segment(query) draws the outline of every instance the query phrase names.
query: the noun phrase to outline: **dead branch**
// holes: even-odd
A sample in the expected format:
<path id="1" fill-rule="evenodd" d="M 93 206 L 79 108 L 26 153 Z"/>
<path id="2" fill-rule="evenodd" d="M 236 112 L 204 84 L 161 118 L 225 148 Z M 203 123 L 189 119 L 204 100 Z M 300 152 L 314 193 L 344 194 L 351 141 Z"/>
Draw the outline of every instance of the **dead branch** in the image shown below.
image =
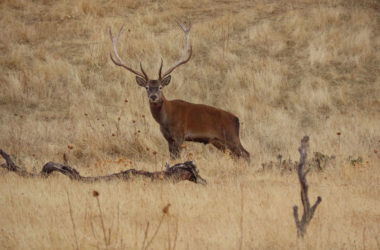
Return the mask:
<path id="1" fill-rule="evenodd" d="M 308 196 L 308 186 L 307 182 L 306 177 L 309 171 L 309 169 L 305 171 L 304 168 L 306 162 L 307 156 L 307 149 L 309 137 L 305 135 L 301 141 L 301 145 L 299 149 L 300 155 L 300 161 L 298 165 L 298 175 L 301 188 L 301 199 L 304 210 L 301 220 L 299 220 L 298 211 L 298 207 L 295 205 L 293 208 L 294 217 L 297 229 L 297 236 L 303 238 L 306 233 L 307 227 L 311 220 L 318 205 L 321 203 L 322 199 L 319 195 L 314 205 L 311 208 Z"/>
<path id="2" fill-rule="evenodd" d="M 0 154 L 7 163 L 0 165 L 1 167 L 17 174 L 23 177 L 47 177 L 54 172 L 57 172 L 67 176 L 72 180 L 85 182 L 89 182 L 117 180 L 121 180 L 128 181 L 140 176 L 154 181 L 158 180 L 159 181 L 163 180 L 166 181 L 177 182 L 187 180 L 199 184 L 207 184 L 206 180 L 201 177 L 198 169 L 193 161 L 188 161 L 171 166 L 167 163 L 165 171 L 150 172 L 141 170 L 129 169 L 121 172 L 103 176 L 96 176 L 92 177 L 88 176 L 81 176 L 79 172 L 74 168 L 65 164 L 50 162 L 46 163 L 39 174 L 31 173 L 21 168 L 14 163 L 9 155 L 0 149 Z"/>
<path id="3" fill-rule="evenodd" d="M 4 159 L 6 162 L 5 164 L 1 164 L 0 166 L 10 171 L 14 172 L 23 177 L 32 177 L 36 176 L 36 174 L 28 172 L 25 170 L 17 166 L 13 161 L 10 156 L 1 149 L 0 150 L 0 154 Z"/>

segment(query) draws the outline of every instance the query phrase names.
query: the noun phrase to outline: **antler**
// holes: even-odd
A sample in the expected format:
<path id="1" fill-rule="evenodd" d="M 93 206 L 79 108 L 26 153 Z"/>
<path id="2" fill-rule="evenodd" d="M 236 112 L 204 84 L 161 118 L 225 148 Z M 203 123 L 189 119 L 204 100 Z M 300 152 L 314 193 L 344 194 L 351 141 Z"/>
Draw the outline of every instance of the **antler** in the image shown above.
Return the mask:
<path id="1" fill-rule="evenodd" d="M 112 52 L 110 52 L 110 57 L 113 63 L 119 66 L 123 67 L 129 71 L 143 78 L 148 81 L 148 77 L 144 70 L 143 69 L 141 62 L 140 63 L 140 68 L 142 73 L 138 72 L 139 71 L 134 70 L 126 65 L 120 57 L 117 50 L 117 45 L 119 37 L 120 37 L 124 30 L 124 26 L 122 26 L 116 38 L 113 37 L 112 33 L 111 28 L 109 28 L 109 32 L 111 40 L 113 43 L 113 47 L 115 55 L 117 60 L 114 59 L 112 55 Z"/>
<path id="2" fill-rule="evenodd" d="M 163 65 L 163 61 L 161 57 L 161 63 L 159 71 L 159 79 L 161 79 L 165 77 L 171 73 L 174 69 L 183 64 L 187 63 L 190 59 L 192 55 L 192 45 L 191 45 L 189 36 L 190 34 L 191 24 L 190 22 L 188 27 L 186 27 L 178 22 L 177 23 L 181 29 L 182 29 L 185 34 L 186 38 L 186 45 L 182 55 L 178 62 L 175 64 L 170 68 L 162 75 L 161 74 L 162 69 Z M 190 50 L 188 57 L 185 59 L 184 59 L 189 50 Z"/>

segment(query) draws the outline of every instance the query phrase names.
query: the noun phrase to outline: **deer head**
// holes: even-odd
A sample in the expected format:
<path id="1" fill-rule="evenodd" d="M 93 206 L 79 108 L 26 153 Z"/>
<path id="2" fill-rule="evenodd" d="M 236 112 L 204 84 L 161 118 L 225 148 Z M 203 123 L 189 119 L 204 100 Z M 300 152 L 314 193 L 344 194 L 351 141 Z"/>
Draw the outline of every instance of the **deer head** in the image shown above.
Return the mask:
<path id="1" fill-rule="evenodd" d="M 116 38 L 114 38 L 112 34 L 111 29 L 109 29 L 110 37 L 113 43 L 113 47 L 116 59 L 113 58 L 112 51 L 110 54 L 111 59 L 113 63 L 126 69 L 136 75 L 136 81 L 139 86 L 144 87 L 147 91 L 148 98 L 151 104 L 161 103 L 164 99 L 162 89 L 170 83 L 171 77 L 170 73 L 175 69 L 181 65 L 186 63 L 190 60 L 192 53 L 192 48 L 189 37 L 190 34 L 191 24 L 187 27 L 177 22 L 179 26 L 185 34 L 186 38 L 186 45 L 181 57 L 177 62 L 164 73 L 162 74 L 163 63 L 163 59 L 161 57 L 161 64 L 159 69 L 158 78 L 157 80 L 151 80 L 148 76 L 144 70 L 141 61 L 140 64 L 140 68 L 141 72 L 139 72 L 126 65 L 120 57 L 117 50 L 117 43 L 119 38 L 124 31 L 124 27 L 121 28 Z M 187 58 L 184 57 L 188 54 Z"/>

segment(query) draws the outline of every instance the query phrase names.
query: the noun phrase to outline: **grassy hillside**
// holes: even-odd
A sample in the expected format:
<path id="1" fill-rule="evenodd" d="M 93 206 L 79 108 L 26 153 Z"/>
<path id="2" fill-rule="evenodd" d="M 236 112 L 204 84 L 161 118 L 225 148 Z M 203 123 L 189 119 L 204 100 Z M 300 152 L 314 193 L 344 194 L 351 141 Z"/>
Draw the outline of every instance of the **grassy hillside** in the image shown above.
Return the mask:
<path id="1" fill-rule="evenodd" d="M 163 90 L 167 98 L 206 104 L 227 110 L 237 115 L 241 124 L 240 135 L 243 145 L 251 154 L 251 163 L 233 159 L 209 145 L 185 143 L 180 161 L 195 160 L 202 176 L 208 180 L 208 187 L 198 187 L 191 183 L 161 184 L 147 182 L 83 184 L 71 182 L 61 176 L 43 180 L 26 180 L 12 174 L 0 172 L 1 248 L 76 248 L 75 237 L 80 248 L 141 248 L 148 221 L 148 241 L 163 216 L 161 209 L 170 202 L 169 215 L 164 214 L 162 225 L 150 247 L 154 249 L 174 248 L 189 249 L 313 248 L 317 249 L 352 248 L 379 248 L 380 220 L 380 170 L 380 63 L 380 5 L 376 0 L 350 1 L 314 1 L 310 0 L 278 1 L 176 1 L 82 0 L 49 1 L 3 0 L 0 5 L 0 148 L 11 154 L 17 163 L 30 171 L 37 171 L 47 161 L 62 162 L 63 153 L 67 155 L 69 164 L 76 167 L 83 175 L 100 175 L 132 168 L 154 171 L 162 168 L 169 159 L 167 144 L 150 113 L 145 90 L 136 84 L 134 75 L 113 64 L 109 58 L 112 45 L 107 31 L 110 26 L 115 34 L 124 23 L 127 30 L 120 39 L 119 55 L 136 70 L 141 60 L 150 78 L 157 78 L 160 59 L 164 58 L 164 70 L 179 59 L 184 45 L 184 33 L 175 25 L 176 20 L 192 22 L 191 39 L 193 46 L 193 56 L 190 62 L 173 71 L 171 84 Z M 298 160 L 299 140 L 306 134 L 311 137 L 310 158 L 316 151 L 335 158 L 324 172 L 310 173 L 311 201 L 321 194 L 323 201 L 310 225 L 306 241 L 297 240 L 291 206 L 299 203 L 299 186 L 296 174 L 264 169 L 270 162 L 277 163 L 279 153 L 285 159 Z M 93 189 L 98 191 L 103 218 L 100 214 L 97 199 L 91 196 Z M 111 241 L 106 247 L 101 217 Z"/>

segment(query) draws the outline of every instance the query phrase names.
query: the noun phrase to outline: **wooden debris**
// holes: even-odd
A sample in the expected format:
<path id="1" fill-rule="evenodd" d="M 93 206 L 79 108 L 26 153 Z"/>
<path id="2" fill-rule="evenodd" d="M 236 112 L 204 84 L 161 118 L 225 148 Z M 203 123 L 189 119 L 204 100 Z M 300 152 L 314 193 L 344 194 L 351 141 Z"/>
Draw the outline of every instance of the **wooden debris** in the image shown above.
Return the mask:
<path id="1" fill-rule="evenodd" d="M 51 162 L 46 163 L 42 168 L 41 172 L 37 174 L 29 172 L 21 168 L 14 163 L 9 155 L 0 149 L 0 155 L 5 159 L 6 163 L 0 165 L 3 168 L 13 172 L 23 177 L 48 177 L 52 172 L 57 172 L 67 176 L 71 179 L 76 181 L 89 182 L 118 180 L 122 180 L 126 181 L 131 180 L 137 177 L 147 178 L 153 181 L 166 181 L 177 182 L 185 180 L 204 185 L 207 184 L 206 180 L 201 177 L 194 161 L 188 161 L 171 166 L 167 163 L 165 171 L 150 172 L 141 170 L 131 169 L 109 175 L 92 177 L 88 176 L 81 176 L 77 170 L 66 164 Z"/>

